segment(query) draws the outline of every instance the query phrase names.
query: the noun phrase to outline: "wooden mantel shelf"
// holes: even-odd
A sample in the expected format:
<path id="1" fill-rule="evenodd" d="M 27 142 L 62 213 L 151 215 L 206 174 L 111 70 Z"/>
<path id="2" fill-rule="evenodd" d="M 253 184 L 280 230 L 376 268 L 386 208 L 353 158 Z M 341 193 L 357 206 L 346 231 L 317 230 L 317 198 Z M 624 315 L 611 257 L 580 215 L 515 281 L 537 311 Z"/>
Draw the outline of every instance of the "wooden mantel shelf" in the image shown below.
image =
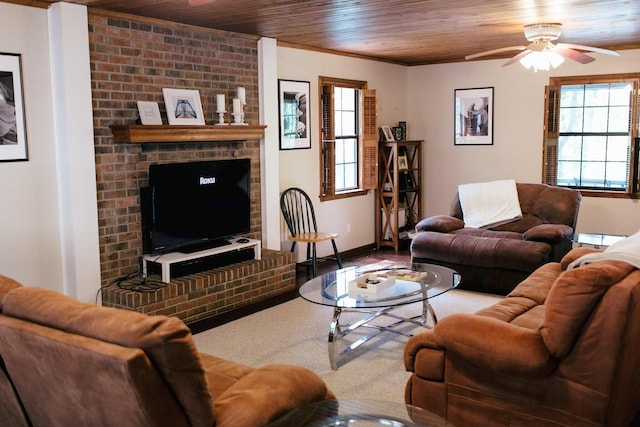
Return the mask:
<path id="1" fill-rule="evenodd" d="M 114 142 L 123 143 L 170 143 L 193 142 L 232 141 L 257 140 L 264 138 L 265 125 L 247 125 L 243 126 L 229 125 L 111 125 L 110 127 L 114 138 Z"/>

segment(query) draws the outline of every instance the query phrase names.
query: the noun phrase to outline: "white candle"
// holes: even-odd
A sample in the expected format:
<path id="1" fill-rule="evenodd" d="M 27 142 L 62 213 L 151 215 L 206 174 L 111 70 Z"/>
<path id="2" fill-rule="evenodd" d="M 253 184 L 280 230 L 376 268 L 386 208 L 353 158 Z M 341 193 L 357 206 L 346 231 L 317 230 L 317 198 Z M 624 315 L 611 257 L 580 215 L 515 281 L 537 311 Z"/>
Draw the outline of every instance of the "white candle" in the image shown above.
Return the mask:
<path id="1" fill-rule="evenodd" d="M 246 103 L 246 92 L 244 87 L 238 87 L 237 90 L 238 97 L 243 105 L 247 104 Z"/>
<path id="2" fill-rule="evenodd" d="M 225 110 L 225 95 L 223 94 L 217 94 L 217 112 L 224 112 Z"/>
<path id="3" fill-rule="evenodd" d="M 234 98 L 233 101 L 233 113 L 241 113 L 241 100 L 238 98 Z"/>

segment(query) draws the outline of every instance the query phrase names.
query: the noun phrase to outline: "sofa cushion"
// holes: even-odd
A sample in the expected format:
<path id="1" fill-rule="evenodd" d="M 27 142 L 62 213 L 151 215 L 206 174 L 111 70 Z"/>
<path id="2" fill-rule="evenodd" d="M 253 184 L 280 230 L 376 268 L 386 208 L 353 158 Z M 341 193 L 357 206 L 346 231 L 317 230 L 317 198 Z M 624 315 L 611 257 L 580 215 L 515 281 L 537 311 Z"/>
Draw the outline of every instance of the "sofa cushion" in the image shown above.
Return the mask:
<path id="1" fill-rule="evenodd" d="M 522 233 L 535 226 L 546 223 L 555 224 L 563 224 L 574 227 L 581 198 L 581 193 L 575 190 L 535 183 L 518 183 L 516 185 L 522 213 L 522 219 L 495 227 L 494 230 L 510 231 Z M 463 217 L 458 195 L 456 195 L 451 205 L 450 215 L 462 219 Z"/>
<path id="2" fill-rule="evenodd" d="M 520 238 L 484 237 L 455 232 L 451 233 L 421 232 L 416 235 L 411 244 L 411 251 L 414 258 L 435 260 L 448 263 L 469 265 L 481 267 L 507 269 L 518 271 L 533 271 L 538 267 L 548 261 L 551 248 L 548 244 L 534 241 L 524 241 Z M 483 230 L 483 232 L 490 233 L 491 231 Z"/>
<path id="3" fill-rule="evenodd" d="M 519 233 L 508 231 L 497 231 L 489 229 L 467 228 L 462 228 L 464 229 L 454 230 L 453 233 L 472 237 L 501 238 L 499 239 L 514 239 L 520 241 L 524 239 L 521 233 Z"/>
<path id="4" fill-rule="evenodd" d="M 289 365 L 266 365 L 252 370 L 248 375 L 244 376 L 220 395 L 215 401 L 216 421 L 216 427 L 234 427 L 239 426 L 256 427 L 265 425 L 299 406 L 326 398 L 335 398 L 327 389 L 323 381 L 309 370 L 301 367 Z"/>
<path id="5" fill-rule="evenodd" d="M 143 349 L 154 365 L 161 373 L 183 408 L 192 426 L 212 426 L 214 422 L 214 410 L 205 377 L 190 331 L 179 318 L 160 316 L 148 316 L 136 312 L 97 306 L 81 302 L 53 291 L 31 287 L 25 287 L 12 290 L 3 299 L 4 314 L 34 322 L 64 331 L 128 347 Z"/>
<path id="6" fill-rule="evenodd" d="M 543 265 L 535 271 L 528 277 L 519 284 L 509 293 L 508 297 L 521 297 L 529 299 L 540 305 L 544 303 L 553 284 L 561 273 L 561 268 L 560 264 L 551 262 Z"/>
<path id="7" fill-rule="evenodd" d="M 563 272 L 556 281 L 550 291 L 545 304 L 545 313 L 540 332 L 547 348 L 556 358 L 564 358 L 569 354 L 577 339 L 580 330 L 604 294 L 610 287 L 624 278 L 635 269 L 632 265 L 617 261 L 601 261 Z"/>
<path id="8" fill-rule="evenodd" d="M 0 315 L 0 351 L 21 402 L 32 426 L 106 426 L 130 427 L 171 425 L 177 427 L 191 426 L 181 406 L 158 369 L 154 367 L 144 351 L 138 348 L 131 348 L 67 332 L 17 318 Z M 8 419 L 0 418 L 0 426 L 14 426 Z"/>

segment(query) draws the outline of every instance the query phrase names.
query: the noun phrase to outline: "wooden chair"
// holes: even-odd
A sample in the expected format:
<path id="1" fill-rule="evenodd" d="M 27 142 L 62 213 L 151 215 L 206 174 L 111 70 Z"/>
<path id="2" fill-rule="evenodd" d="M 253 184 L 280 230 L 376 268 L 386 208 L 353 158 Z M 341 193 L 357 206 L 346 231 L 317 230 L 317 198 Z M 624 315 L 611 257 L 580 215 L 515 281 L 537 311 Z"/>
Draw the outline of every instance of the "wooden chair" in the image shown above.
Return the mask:
<path id="1" fill-rule="evenodd" d="M 286 190 L 281 194 L 280 201 L 281 210 L 290 233 L 290 239 L 293 243 L 290 251 L 294 252 L 297 243 L 307 243 L 307 258 L 302 264 L 308 265 L 311 264 L 313 268 L 313 277 L 317 276 L 317 265 L 318 259 L 316 253 L 316 243 L 330 240 L 333 247 L 335 258 L 328 259 L 335 259 L 339 268 L 343 267 L 335 241 L 338 236 L 338 233 L 322 232 L 317 231 L 317 224 L 314 209 L 311 201 L 308 195 L 302 189 L 293 187 Z"/>

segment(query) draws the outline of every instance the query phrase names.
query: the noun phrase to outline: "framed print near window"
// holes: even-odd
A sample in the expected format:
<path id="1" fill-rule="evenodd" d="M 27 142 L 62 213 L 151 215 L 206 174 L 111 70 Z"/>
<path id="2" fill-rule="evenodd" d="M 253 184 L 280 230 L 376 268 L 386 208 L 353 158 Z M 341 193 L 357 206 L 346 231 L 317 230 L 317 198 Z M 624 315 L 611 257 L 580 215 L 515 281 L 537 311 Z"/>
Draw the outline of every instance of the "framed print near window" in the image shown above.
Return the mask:
<path id="1" fill-rule="evenodd" d="M 310 127 L 310 112 L 309 108 L 310 88 L 310 82 L 304 81 L 278 80 L 279 106 L 280 150 L 299 149 L 304 149 L 311 148 Z"/>
<path id="2" fill-rule="evenodd" d="M 10 54 L 0 53 L 0 161 L 24 161 L 28 160 L 27 150 L 26 129 L 22 86 L 21 63 L 21 56 L 17 54 Z"/>
<path id="3" fill-rule="evenodd" d="M 455 102 L 454 107 L 455 111 L 454 126 L 455 145 L 493 145 L 493 87 L 486 88 L 460 89 L 455 89 Z"/>
<path id="4" fill-rule="evenodd" d="M 188 90 L 163 88 L 163 93 L 168 121 L 170 125 L 205 125 L 205 123 L 199 91 L 195 90 Z"/>

